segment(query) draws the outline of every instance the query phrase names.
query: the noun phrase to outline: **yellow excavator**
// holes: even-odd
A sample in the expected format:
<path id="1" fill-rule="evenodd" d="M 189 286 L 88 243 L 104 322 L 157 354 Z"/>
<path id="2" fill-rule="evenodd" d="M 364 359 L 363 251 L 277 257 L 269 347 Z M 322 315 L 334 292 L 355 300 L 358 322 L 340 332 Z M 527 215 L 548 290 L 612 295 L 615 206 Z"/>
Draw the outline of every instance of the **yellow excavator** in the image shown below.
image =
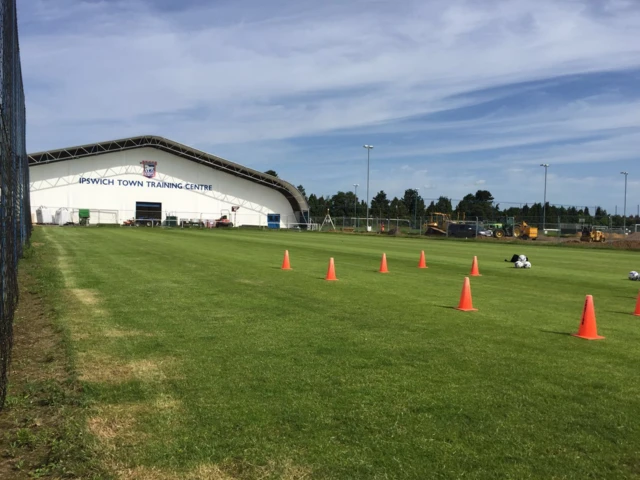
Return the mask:
<path id="1" fill-rule="evenodd" d="M 447 236 L 447 228 L 448 224 L 452 222 L 451 218 L 448 214 L 439 212 L 435 212 L 430 215 L 430 219 L 425 225 L 425 235 L 440 236 Z"/>
<path id="2" fill-rule="evenodd" d="M 593 229 L 593 227 L 589 227 L 585 226 L 582 230 L 582 234 L 581 235 L 580 240 L 584 242 L 605 242 L 606 238 L 603 232 L 599 230 Z"/>

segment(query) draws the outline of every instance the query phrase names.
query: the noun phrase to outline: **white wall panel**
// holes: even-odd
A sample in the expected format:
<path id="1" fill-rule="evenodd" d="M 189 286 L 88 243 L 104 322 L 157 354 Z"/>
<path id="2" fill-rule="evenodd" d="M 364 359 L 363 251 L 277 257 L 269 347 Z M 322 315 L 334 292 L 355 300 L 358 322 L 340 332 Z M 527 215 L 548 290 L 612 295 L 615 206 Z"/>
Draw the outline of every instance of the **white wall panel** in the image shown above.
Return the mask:
<path id="1" fill-rule="evenodd" d="M 232 205 L 240 207 L 235 217 L 235 225 L 267 225 L 266 214 L 276 213 L 281 215 L 281 226 L 285 228 L 296 221 L 292 207 L 283 194 L 271 188 L 153 148 L 141 148 L 130 150 L 103 154 L 47 164 L 31 165 L 30 170 L 31 204 L 34 213 L 38 207 L 101 210 L 118 212 L 118 222 L 134 217 L 136 202 L 162 202 L 163 218 L 168 214 L 184 218 L 214 219 L 229 213 L 233 221 Z M 143 175 L 142 161 L 157 161 L 155 178 L 148 178 Z M 105 215 L 104 219 L 113 218 L 113 215 Z"/>

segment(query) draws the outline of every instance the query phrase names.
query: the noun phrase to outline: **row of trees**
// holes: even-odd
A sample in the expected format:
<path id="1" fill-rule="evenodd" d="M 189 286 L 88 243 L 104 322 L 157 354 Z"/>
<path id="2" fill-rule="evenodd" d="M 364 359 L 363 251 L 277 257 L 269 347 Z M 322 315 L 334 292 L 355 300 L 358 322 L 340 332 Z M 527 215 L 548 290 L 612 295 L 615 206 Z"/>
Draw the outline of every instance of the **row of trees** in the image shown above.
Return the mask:
<path id="1" fill-rule="evenodd" d="M 390 199 L 384 191 L 379 191 L 371 200 L 369 212 L 370 217 L 407 219 L 413 222 L 426 217 L 435 212 L 446 213 L 454 219 L 465 220 L 495 221 L 507 217 L 514 217 L 518 220 L 525 220 L 531 223 L 537 224 L 542 222 L 543 214 L 542 202 L 529 205 L 501 207 L 488 190 L 477 190 L 475 194 L 469 193 L 454 205 L 453 200 L 443 195 L 427 204 L 416 189 L 406 189 L 402 198 L 394 197 Z M 311 217 L 316 218 L 323 217 L 328 210 L 333 217 L 364 217 L 366 213 L 366 201 L 356 197 L 354 192 L 338 192 L 331 196 L 318 196 L 314 194 L 307 195 L 303 186 L 299 184 L 298 189 L 304 195 L 309 204 Z M 622 215 L 612 215 L 598 206 L 592 209 L 551 205 L 547 203 L 545 209 L 547 223 L 557 223 L 558 219 L 563 223 L 578 223 L 583 220 L 586 224 L 621 227 L 624 220 Z M 640 218 L 636 215 L 629 215 L 626 220 L 627 225 L 640 223 Z M 267 173 L 277 176 L 277 172 L 269 171 Z"/>
<path id="2" fill-rule="evenodd" d="M 501 207 L 488 190 L 479 190 L 474 194 L 468 194 L 454 206 L 453 200 L 443 195 L 427 204 L 415 189 L 407 189 L 401 198 L 394 197 L 390 200 L 384 191 L 378 192 L 371 200 L 369 213 L 370 217 L 407 219 L 413 222 L 437 212 L 448 214 L 452 219 L 466 220 L 494 221 L 508 217 L 514 217 L 518 220 L 524 220 L 534 224 L 541 224 L 543 216 L 543 206 L 541 202 L 530 205 Z M 592 208 L 586 207 L 582 208 L 551 205 L 547 202 L 544 214 L 548 223 L 557 223 L 559 218 L 561 223 L 578 223 L 583 220 L 586 224 L 619 227 L 623 225 L 623 215 L 610 215 L 605 209 L 598 207 Z M 307 197 L 312 217 L 322 217 L 329 210 L 332 216 L 341 217 L 364 217 L 366 213 L 366 202 L 356 198 L 354 192 L 339 192 L 330 197 L 318 196 L 312 194 Z M 629 215 L 625 224 L 629 225 L 640 223 L 640 216 Z"/>
<path id="3" fill-rule="evenodd" d="M 389 199 L 384 191 L 380 191 L 371 200 L 369 211 L 370 217 L 387 218 L 398 218 L 405 219 L 424 216 L 426 209 L 425 203 L 416 190 L 407 190 L 402 198 Z M 366 201 L 358 199 L 357 204 L 354 192 L 340 192 L 330 197 L 317 196 L 313 193 L 307 198 L 312 216 L 323 216 L 328 209 L 332 216 L 359 217 L 365 216 L 367 207 Z"/>

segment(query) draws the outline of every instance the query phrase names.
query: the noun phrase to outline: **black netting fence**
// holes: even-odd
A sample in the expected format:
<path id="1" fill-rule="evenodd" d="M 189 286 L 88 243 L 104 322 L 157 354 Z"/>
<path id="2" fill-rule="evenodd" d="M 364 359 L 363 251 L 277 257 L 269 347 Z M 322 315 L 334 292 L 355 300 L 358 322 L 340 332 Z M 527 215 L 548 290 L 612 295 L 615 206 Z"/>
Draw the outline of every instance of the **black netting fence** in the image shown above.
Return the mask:
<path id="1" fill-rule="evenodd" d="M 603 232 L 597 241 L 615 241 L 625 238 L 640 241 L 640 216 L 627 216 L 626 220 L 609 216 L 585 216 L 567 215 L 545 216 L 543 220 L 536 216 L 498 216 L 487 219 L 478 216 L 466 215 L 457 215 L 453 212 L 449 214 L 437 214 L 418 216 L 390 216 L 386 217 L 370 216 L 368 220 L 369 229 L 367 231 L 367 217 L 330 215 L 310 217 L 311 226 L 303 227 L 308 230 L 323 231 L 364 232 L 381 233 L 470 238 L 475 237 L 515 237 L 525 239 L 580 239 L 584 240 L 595 231 Z"/>
<path id="2" fill-rule="evenodd" d="M 10 363 L 13 333 L 13 319 L 18 300 L 18 290 L 17 269 L 23 248 L 31 233 L 31 218 L 29 196 L 29 174 L 25 138 L 25 105 L 19 49 L 16 4 L 16 0 L 3 0 L 0 9 L 0 147 L 0 410 L 4 406 L 7 384 L 7 373 Z"/>
<path id="3" fill-rule="evenodd" d="M 529 226 L 537 229 L 540 236 L 553 237 L 569 237 L 580 236 L 585 229 L 609 232 L 608 238 L 616 239 L 615 235 L 631 235 L 640 234 L 640 204 L 628 205 L 626 209 L 615 208 L 609 212 L 597 205 L 588 206 L 533 203 L 515 203 L 498 201 L 492 198 L 477 199 L 470 195 L 462 199 L 450 199 L 444 196 L 437 199 L 395 199 L 372 205 L 369 211 L 369 221 L 370 231 L 381 232 L 399 231 L 420 234 L 426 231 L 434 232 L 433 226 L 439 226 L 441 231 L 443 224 L 476 225 L 475 231 L 505 233 L 521 231 L 523 227 Z M 350 197 L 342 192 L 334 196 L 310 198 L 310 218 L 315 229 L 335 229 L 366 232 L 366 205 L 363 201 L 356 204 L 355 197 L 351 192 Z M 461 226 L 452 226 L 452 230 L 459 231 L 466 230 Z"/>

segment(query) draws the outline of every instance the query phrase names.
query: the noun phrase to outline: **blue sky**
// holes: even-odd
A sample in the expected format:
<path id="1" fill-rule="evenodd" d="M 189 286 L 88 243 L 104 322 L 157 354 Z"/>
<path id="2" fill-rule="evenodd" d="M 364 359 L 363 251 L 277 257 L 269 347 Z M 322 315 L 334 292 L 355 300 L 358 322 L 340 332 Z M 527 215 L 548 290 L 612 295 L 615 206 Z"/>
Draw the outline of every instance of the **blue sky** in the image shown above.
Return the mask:
<path id="1" fill-rule="evenodd" d="M 554 204 L 599 206 L 622 213 L 625 171 L 629 172 L 627 211 L 635 212 L 640 199 L 640 2 L 636 0 L 449 0 L 445 1 L 411 0 L 215 0 L 18 0 L 22 65 L 27 101 L 27 149 L 31 152 L 143 134 L 164 136 L 259 170 L 275 169 L 281 177 L 316 194 L 331 194 L 358 186 L 359 197 L 365 196 L 367 166 L 365 144 L 371 144 L 370 196 L 383 188 L 389 195 L 402 195 L 406 188 L 418 188 L 425 199 L 444 195 L 457 199 L 480 188 L 490 190 L 500 203 L 542 201 L 545 173 L 539 163 L 549 163 L 547 200 Z"/>

